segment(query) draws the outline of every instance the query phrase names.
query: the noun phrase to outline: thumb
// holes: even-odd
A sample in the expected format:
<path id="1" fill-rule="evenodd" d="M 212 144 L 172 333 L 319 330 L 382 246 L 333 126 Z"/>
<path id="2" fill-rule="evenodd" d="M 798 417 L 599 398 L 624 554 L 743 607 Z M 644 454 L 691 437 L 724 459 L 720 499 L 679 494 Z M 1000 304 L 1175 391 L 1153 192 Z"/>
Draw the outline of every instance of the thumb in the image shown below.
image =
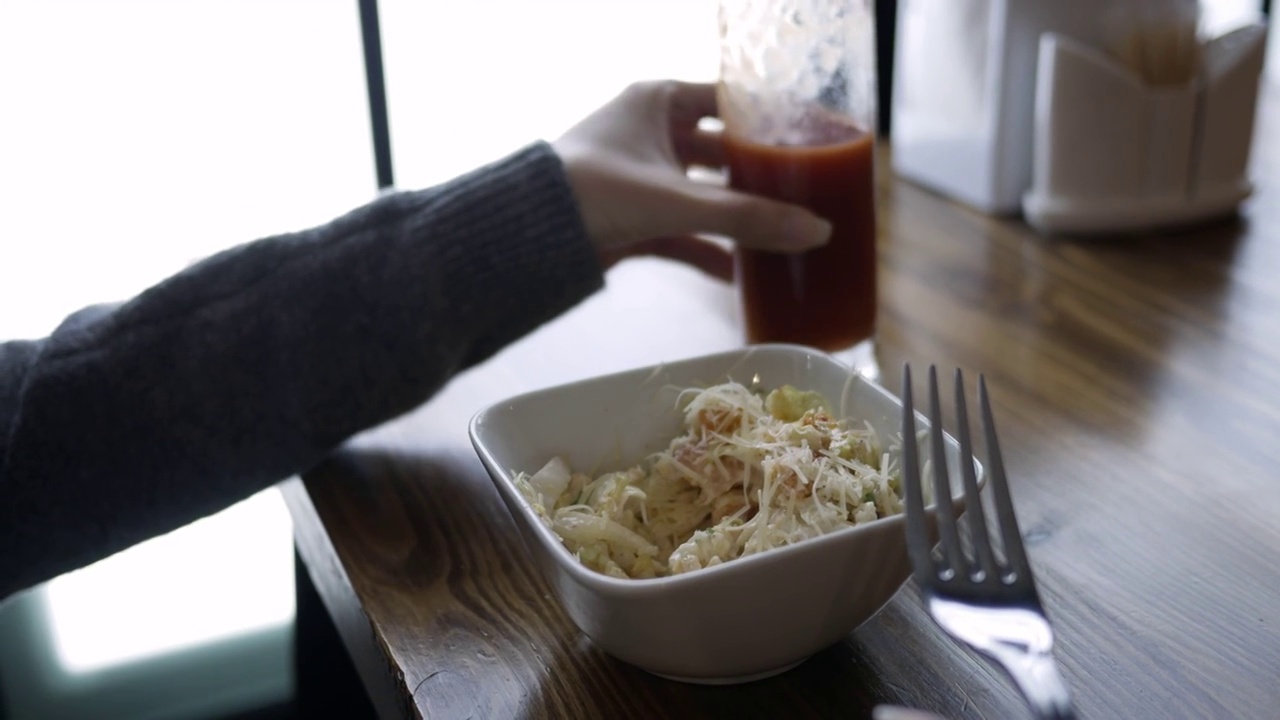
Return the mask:
<path id="1" fill-rule="evenodd" d="M 740 247 L 781 252 L 799 252 L 823 245 L 828 241 L 832 229 L 830 223 L 802 207 L 709 184 L 690 182 L 683 203 L 672 209 L 672 220 L 685 228 L 695 227 L 701 232 L 731 237 Z"/>

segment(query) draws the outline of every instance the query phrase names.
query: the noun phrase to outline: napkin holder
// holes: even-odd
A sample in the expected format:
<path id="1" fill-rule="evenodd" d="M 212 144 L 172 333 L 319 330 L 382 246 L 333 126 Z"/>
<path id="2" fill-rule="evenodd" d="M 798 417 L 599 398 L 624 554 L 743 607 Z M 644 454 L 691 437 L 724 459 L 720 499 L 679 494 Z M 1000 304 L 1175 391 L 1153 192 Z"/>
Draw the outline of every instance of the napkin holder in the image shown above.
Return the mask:
<path id="1" fill-rule="evenodd" d="M 1055 33 L 1045 33 L 1040 38 L 1034 118 L 1033 183 L 1022 199 L 1026 221 L 1041 232 L 1083 234 L 1119 233 L 1190 224 L 1233 213 L 1253 189 L 1247 175 L 1259 81 L 1265 57 L 1265 26 L 1247 25 L 1210 41 L 1204 46 L 1201 73 L 1189 83 L 1177 86 L 1151 86 L 1102 51 Z"/>

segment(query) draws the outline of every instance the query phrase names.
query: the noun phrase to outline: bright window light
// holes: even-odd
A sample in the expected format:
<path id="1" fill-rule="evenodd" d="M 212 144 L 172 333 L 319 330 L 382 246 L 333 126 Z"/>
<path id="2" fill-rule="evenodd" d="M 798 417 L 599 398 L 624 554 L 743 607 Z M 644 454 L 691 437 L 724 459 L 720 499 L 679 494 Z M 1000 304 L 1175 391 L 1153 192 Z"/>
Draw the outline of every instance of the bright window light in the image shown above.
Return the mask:
<path id="1" fill-rule="evenodd" d="M 1262 20 L 1261 3 L 1257 0 L 1200 0 L 1201 29 L 1208 36 L 1212 37 L 1245 24 Z"/>
<path id="2" fill-rule="evenodd" d="M 217 514 L 49 582 L 46 595 L 57 654 L 68 673 L 85 673 L 293 622 L 295 611 L 291 521 L 279 492 L 273 489 L 256 495 Z"/>

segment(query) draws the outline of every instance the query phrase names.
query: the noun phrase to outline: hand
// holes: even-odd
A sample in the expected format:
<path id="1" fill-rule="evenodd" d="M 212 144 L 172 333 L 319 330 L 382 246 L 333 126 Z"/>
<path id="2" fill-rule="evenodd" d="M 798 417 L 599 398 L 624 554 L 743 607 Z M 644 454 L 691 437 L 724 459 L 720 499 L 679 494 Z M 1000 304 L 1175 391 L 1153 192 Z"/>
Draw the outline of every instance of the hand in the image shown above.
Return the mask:
<path id="1" fill-rule="evenodd" d="M 606 268 L 632 255 L 657 255 L 685 262 L 721 278 L 732 278 L 732 258 L 720 245 L 696 236 L 700 233 L 728 236 L 740 246 L 784 252 L 798 252 L 824 244 L 830 233 L 830 224 L 803 208 L 689 179 L 686 171 L 694 165 L 718 170 L 724 166 L 725 152 L 720 134 L 698 128 L 699 120 L 717 115 L 715 85 L 657 81 L 634 84 L 551 144 L 562 160 L 580 206 L 585 226 Z"/>

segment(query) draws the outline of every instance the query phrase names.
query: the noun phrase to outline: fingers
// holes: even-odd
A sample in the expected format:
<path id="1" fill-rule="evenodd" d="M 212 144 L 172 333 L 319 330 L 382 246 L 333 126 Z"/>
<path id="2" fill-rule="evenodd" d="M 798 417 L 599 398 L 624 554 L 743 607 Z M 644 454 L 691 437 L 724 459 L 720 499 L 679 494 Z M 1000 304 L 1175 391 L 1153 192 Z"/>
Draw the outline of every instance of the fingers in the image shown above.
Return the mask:
<path id="1" fill-rule="evenodd" d="M 696 227 L 699 231 L 729 236 L 744 247 L 785 252 L 797 252 L 820 246 L 829 238 L 831 227 L 829 223 L 803 208 L 717 186 L 701 184 L 686 184 L 682 189 L 688 202 L 680 203 L 672 217 L 679 225 L 673 228 L 673 235 Z M 717 116 L 717 85 L 709 83 L 692 83 L 672 81 L 669 85 L 668 108 L 671 134 L 676 158 L 684 168 L 695 165 L 718 169 L 724 166 L 726 159 L 722 133 L 701 128 L 697 124 L 704 118 Z"/>
<path id="2" fill-rule="evenodd" d="M 799 252 L 824 244 L 831 232 L 830 224 L 803 208 L 732 190 L 716 183 L 692 181 L 688 176 L 690 165 L 718 169 L 725 165 L 723 138 L 714 130 L 699 127 L 699 120 L 716 115 L 716 85 L 668 81 L 632 84 L 622 95 L 579 124 L 554 143 L 581 210 L 584 225 L 603 258 L 611 263 L 636 254 L 658 255 L 688 263 L 719 277 L 730 276 L 728 256 L 718 248 L 689 237 L 700 233 L 730 237 L 743 247 L 782 252 Z"/>
<path id="3" fill-rule="evenodd" d="M 720 168 L 724 162 L 724 150 L 720 132 L 699 128 L 699 122 L 705 118 L 717 117 L 716 85 L 712 84 L 689 83 L 673 81 L 668 84 L 668 106 L 669 130 L 677 159 L 686 168 L 692 165 L 700 165 L 713 168 Z"/>
<path id="4" fill-rule="evenodd" d="M 831 231 L 830 223 L 801 207 L 720 187 L 690 181 L 683 186 L 684 200 L 673 207 L 669 220 L 679 226 L 696 229 L 700 232 L 728 236 L 742 247 L 780 252 L 799 252 L 819 247 L 828 241 Z"/>
<path id="5" fill-rule="evenodd" d="M 673 236 L 646 240 L 632 245 L 627 248 L 606 253 L 603 259 L 606 266 L 611 266 L 629 257 L 648 256 L 667 258 L 686 264 L 720 280 L 729 281 L 733 280 L 733 259 L 731 254 L 715 242 L 695 236 Z"/>
<path id="6" fill-rule="evenodd" d="M 676 81 L 669 81 L 668 110 L 673 126 L 695 126 L 700 119 L 707 117 L 717 117 L 717 85 L 709 83 L 692 83 Z"/>
<path id="7" fill-rule="evenodd" d="M 673 132 L 672 136 L 673 148 L 678 161 L 685 168 L 696 165 L 716 169 L 723 167 L 725 163 L 725 151 L 721 133 L 694 128 L 691 132 Z"/>

